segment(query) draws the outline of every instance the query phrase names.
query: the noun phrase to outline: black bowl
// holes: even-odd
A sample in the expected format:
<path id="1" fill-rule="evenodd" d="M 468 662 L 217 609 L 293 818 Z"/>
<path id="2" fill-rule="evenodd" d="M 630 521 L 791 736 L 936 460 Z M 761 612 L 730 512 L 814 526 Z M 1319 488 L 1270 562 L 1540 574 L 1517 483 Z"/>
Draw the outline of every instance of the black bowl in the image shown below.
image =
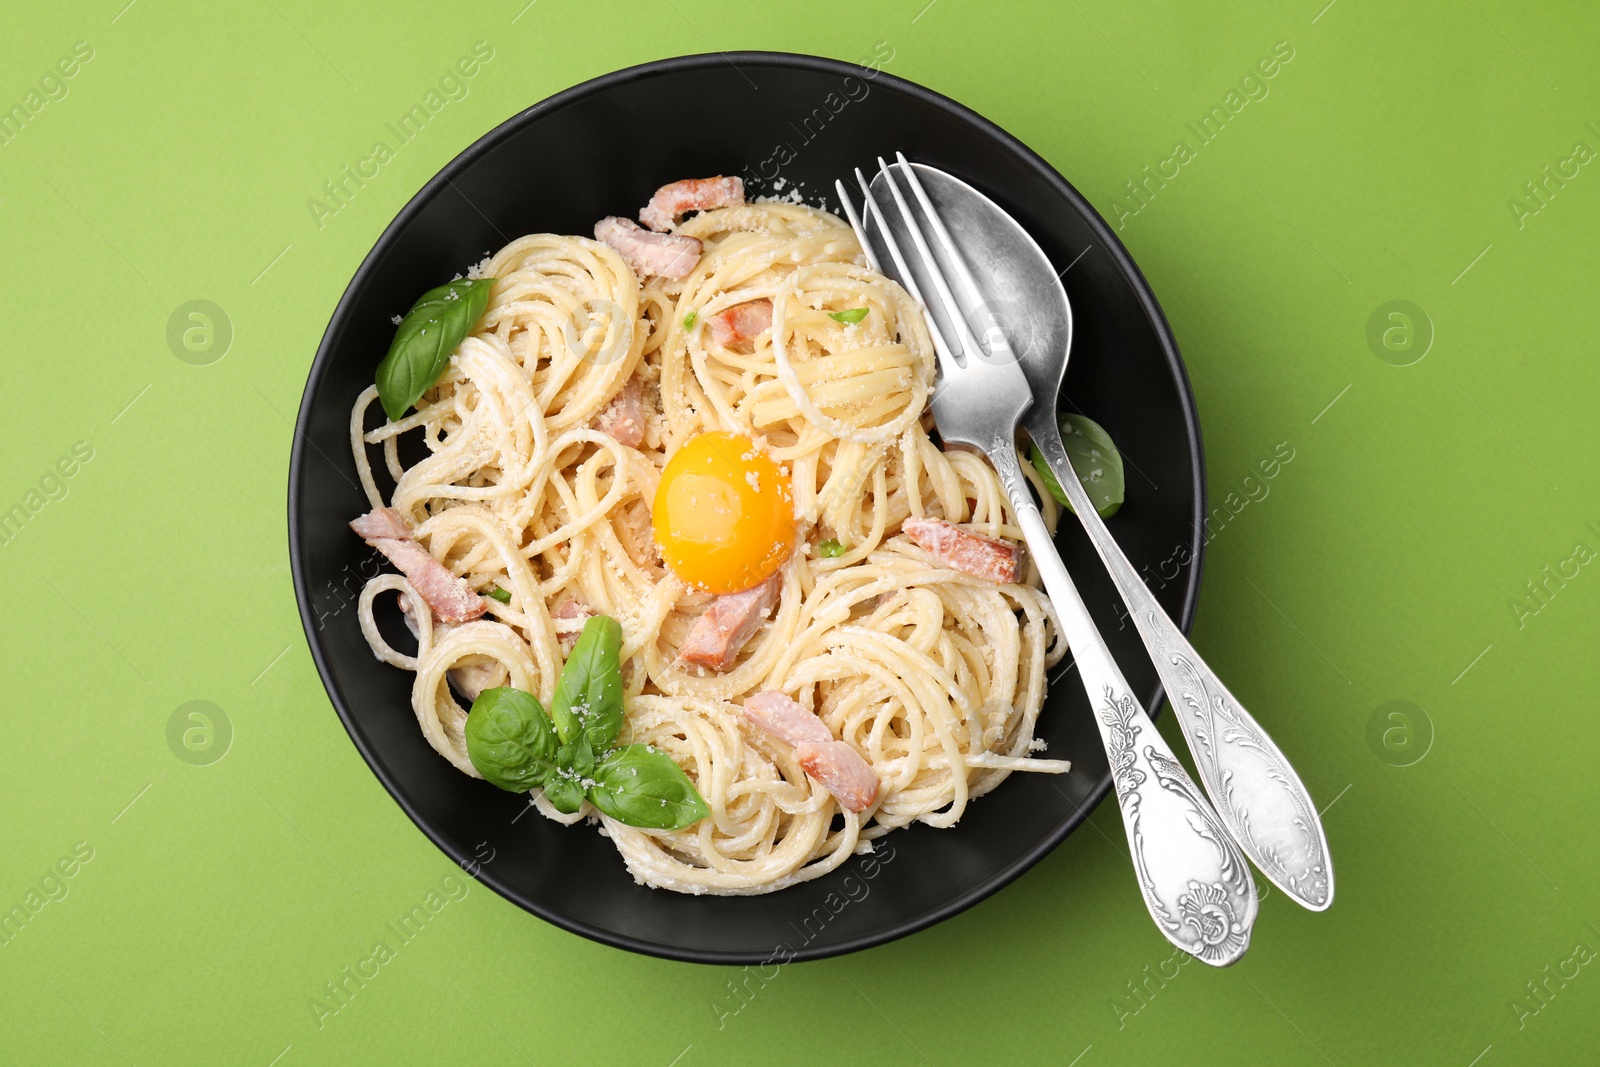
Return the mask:
<path id="1" fill-rule="evenodd" d="M 1171 332 L 1150 289 L 1120 242 L 1079 193 L 1038 156 L 989 121 L 925 88 L 874 70 L 822 58 L 774 53 L 735 53 L 675 58 L 624 70 L 582 84 L 518 114 L 462 152 L 408 203 L 363 262 L 336 308 L 309 374 L 294 441 L 289 488 L 290 555 L 303 625 L 328 694 L 359 751 L 408 816 L 448 855 L 506 898 L 554 924 L 613 946 L 680 960 L 733 964 L 823 957 L 875 945 L 931 925 L 985 898 L 1032 866 L 1080 823 L 1109 790 L 1109 772 L 1086 697 L 1070 668 L 1058 670 L 1039 725 L 1050 755 L 1071 758 L 1075 770 L 1063 777 L 1016 774 L 948 831 L 917 826 L 888 836 L 878 857 L 857 857 L 828 876 L 763 897 L 694 897 L 636 886 L 611 843 L 586 826 L 566 828 L 527 812 L 525 799 L 460 774 L 426 744 L 409 707 L 410 674 L 376 662 L 359 631 L 351 601 L 375 563 L 345 523 L 366 508 L 347 446 L 347 413 L 390 342 L 393 314 L 515 236 L 533 232 L 586 233 L 605 214 L 633 215 L 660 183 L 691 176 L 743 173 L 755 194 L 775 192 L 772 175 L 833 210 L 833 180 L 896 150 L 964 178 L 1014 214 L 1063 270 L 1076 317 L 1075 349 L 1060 402 L 1104 424 L 1128 458 L 1128 500 L 1110 527 L 1172 615 L 1189 626 L 1199 582 L 1204 489 L 1200 439 L 1191 391 Z M 1058 541 L 1063 555 L 1134 690 L 1159 701 L 1158 681 L 1090 545 L 1069 518 Z"/>

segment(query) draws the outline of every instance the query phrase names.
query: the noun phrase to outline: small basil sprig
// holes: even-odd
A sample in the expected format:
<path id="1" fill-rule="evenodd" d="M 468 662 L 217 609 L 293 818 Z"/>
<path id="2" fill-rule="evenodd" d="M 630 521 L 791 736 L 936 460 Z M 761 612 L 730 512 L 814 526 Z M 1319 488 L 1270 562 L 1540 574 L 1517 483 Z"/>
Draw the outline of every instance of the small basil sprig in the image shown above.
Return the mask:
<path id="1" fill-rule="evenodd" d="M 1122 459 L 1109 435 L 1099 424 L 1084 416 L 1070 413 L 1061 415 L 1059 419 L 1063 443 L 1074 471 L 1100 516 L 1106 518 L 1114 515 L 1123 503 L 1125 495 L 1125 480 Z M 1071 504 L 1037 446 L 1030 446 L 1030 459 L 1051 494 L 1057 501 L 1071 510 Z"/>
<path id="2" fill-rule="evenodd" d="M 390 420 L 397 421 L 437 382 L 455 349 L 470 332 L 486 309 L 494 278 L 456 280 L 426 292 L 402 319 L 387 353 L 377 369 L 375 379 L 381 403 Z"/>
<path id="3" fill-rule="evenodd" d="M 818 555 L 822 558 L 838 558 L 844 556 L 847 550 L 842 543 L 834 539 L 826 539 L 817 544 Z"/>
<path id="4" fill-rule="evenodd" d="M 857 324 L 864 320 L 870 309 L 866 307 L 860 307 L 833 313 L 829 313 L 829 317 L 842 324 Z"/>
<path id="5" fill-rule="evenodd" d="M 464 729 L 469 759 L 487 781 L 506 790 L 521 792 L 541 786 L 549 803 L 564 813 L 576 813 L 586 799 L 605 815 L 636 827 L 666 830 L 683 829 L 709 814 L 709 808 L 681 768 L 667 754 L 642 744 L 613 747 L 624 718 L 620 658 L 621 628 L 613 618 L 590 617 L 561 674 L 549 716 L 533 695 L 511 688 L 485 690 L 474 703 Z"/>

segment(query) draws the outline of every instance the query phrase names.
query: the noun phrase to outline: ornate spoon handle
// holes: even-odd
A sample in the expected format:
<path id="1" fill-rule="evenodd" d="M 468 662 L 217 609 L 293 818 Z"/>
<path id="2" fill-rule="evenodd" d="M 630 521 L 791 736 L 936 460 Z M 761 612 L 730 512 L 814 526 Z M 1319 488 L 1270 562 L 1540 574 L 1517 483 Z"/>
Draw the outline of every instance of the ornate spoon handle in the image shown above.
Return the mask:
<path id="1" fill-rule="evenodd" d="M 1207 963 L 1222 967 L 1237 961 L 1247 948 L 1258 905 L 1257 890 L 1242 855 L 1204 796 L 1179 763 L 1131 691 L 1079 597 L 1019 469 L 1013 443 L 1002 440 L 987 450 L 1005 486 L 1071 648 L 1108 756 L 1138 883 L 1149 913 L 1170 942 Z"/>
<path id="2" fill-rule="evenodd" d="M 1051 413 L 1042 418 L 1028 418 L 1027 429 L 1068 497 L 1077 516 L 1110 573 L 1153 660 L 1205 786 L 1229 832 L 1269 881 L 1308 909 L 1321 912 L 1332 903 L 1334 885 L 1332 865 L 1320 819 L 1305 786 L 1277 746 L 1220 681 L 1157 602 L 1100 518 L 1073 470 Z"/>

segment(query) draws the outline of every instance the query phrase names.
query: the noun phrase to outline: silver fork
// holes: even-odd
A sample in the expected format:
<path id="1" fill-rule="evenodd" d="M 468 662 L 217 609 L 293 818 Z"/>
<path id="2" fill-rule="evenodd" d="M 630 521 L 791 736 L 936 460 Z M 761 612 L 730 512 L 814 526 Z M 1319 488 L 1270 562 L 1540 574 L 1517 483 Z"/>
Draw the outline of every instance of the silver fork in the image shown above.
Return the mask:
<path id="1" fill-rule="evenodd" d="M 943 441 L 976 448 L 989 457 L 1007 493 L 1072 650 L 1107 754 L 1140 890 L 1152 918 L 1171 943 L 1214 966 L 1230 965 L 1246 951 L 1258 906 L 1257 890 L 1243 856 L 1210 804 L 1173 755 L 1126 682 L 1089 615 L 1057 551 L 1021 470 L 1015 443 L 1020 420 L 1032 402 L 1030 387 L 1000 328 L 989 330 L 987 355 L 977 342 L 952 290 L 952 284 L 970 293 L 980 291 L 909 165 L 891 167 L 879 157 L 880 175 L 894 200 L 894 212 L 885 211 L 874 198 L 870 181 L 856 168 L 865 218 L 877 217 L 879 234 L 893 264 L 885 271 L 843 182 L 835 182 L 841 203 L 873 267 L 900 281 L 925 311 L 938 358 L 939 378 L 930 406 Z M 923 225 L 934 230 L 946 255 L 935 257 Z M 923 221 L 902 192 L 896 171 L 910 189 Z"/>

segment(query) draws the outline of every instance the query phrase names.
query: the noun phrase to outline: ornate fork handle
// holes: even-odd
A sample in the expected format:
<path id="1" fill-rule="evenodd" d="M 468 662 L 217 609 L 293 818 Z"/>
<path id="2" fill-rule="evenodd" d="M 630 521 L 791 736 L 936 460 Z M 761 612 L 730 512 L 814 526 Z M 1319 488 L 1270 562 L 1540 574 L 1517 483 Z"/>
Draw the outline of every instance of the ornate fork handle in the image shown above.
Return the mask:
<path id="1" fill-rule="evenodd" d="M 1071 502 L 1072 507 L 1110 573 L 1150 653 L 1192 753 L 1201 779 L 1228 829 L 1252 861 L 1272 883 L 1307 908 L 1320 912 L 1331 904 L 1334 888 L 1332 865 L 1320 820 L 1305 786 L 1275 743 L 1231 694 L 1157 602 L 1100 518 L 1072 468 L 1051 413 L 1027 419 L 1027 428 Z"/>
<path id="2" fill-rule="evenodd" d="M 1011 442 L 997 442 L 987 450 L 1005 486 L 1070 645 L 1107 753 L 1139 886 L 1150 914 L 1169 941 L 1207 963 L 1223 967 L 1234 962 L 1246 951 L 1258 906 L 1257 891 L 1243 856 L 1203 794 L 1180 765 L 1130 689 L 1083 605 L 1024 481 Z"/>

